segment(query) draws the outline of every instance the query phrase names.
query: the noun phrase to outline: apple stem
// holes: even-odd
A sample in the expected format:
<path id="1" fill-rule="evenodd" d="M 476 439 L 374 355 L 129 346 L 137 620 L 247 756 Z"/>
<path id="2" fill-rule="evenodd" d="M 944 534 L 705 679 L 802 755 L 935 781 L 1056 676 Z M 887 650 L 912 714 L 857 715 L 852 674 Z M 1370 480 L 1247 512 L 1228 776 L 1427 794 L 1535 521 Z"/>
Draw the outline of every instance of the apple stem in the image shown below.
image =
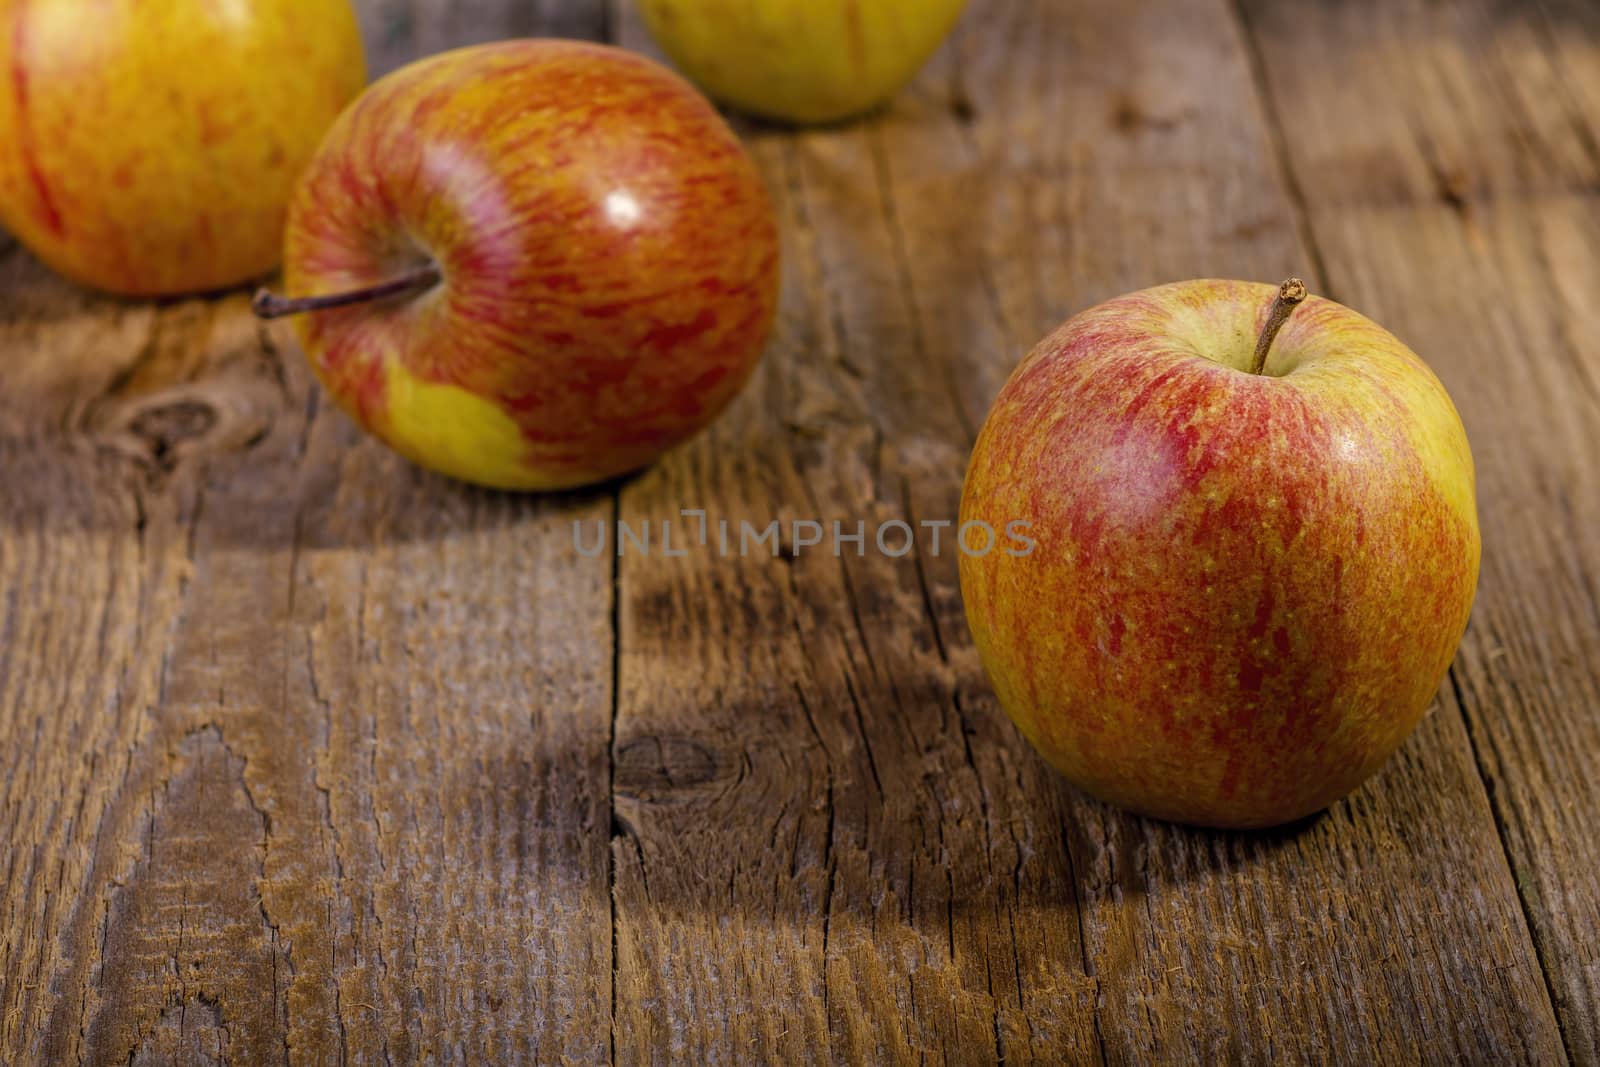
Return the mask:
<path id="1" fill-rule="evenodd" d="M 1307 298 L 1308 292 L 1304 283 L 1299 278 L 1289 278 L 1282 283 L 1271 307 L 1265 324 L 1259 336 L 1254 352 L 1251 368 L 1251 374 L 1262 374 L 1270 350 L 1278 333 L 1296 307 Z"/>
<path id="2" fill-rule="evenodd" d="M 252 301 L 252 309 L 259 318 L 270 320 L 303 313 L 321 311 L 375 301 L 398 295 L 431 288 L 442 280 L 442 273 L 437 265 L 432 263 L 403 276 L 369 287 L 330 295 L 292 298 L 277 295 L 265 289 L 258 290 Z"/>

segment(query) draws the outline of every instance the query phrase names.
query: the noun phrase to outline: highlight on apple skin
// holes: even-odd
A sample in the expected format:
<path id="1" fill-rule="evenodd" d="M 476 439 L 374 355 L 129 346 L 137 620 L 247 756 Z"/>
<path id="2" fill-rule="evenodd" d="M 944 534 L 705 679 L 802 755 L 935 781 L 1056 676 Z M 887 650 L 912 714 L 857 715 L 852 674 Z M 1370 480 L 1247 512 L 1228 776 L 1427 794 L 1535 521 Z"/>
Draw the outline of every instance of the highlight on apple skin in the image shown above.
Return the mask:
<path id="1" fill-rule="evenodd" d="M 83 285 L 128 296 L 176 295 L 222 289 L 266 275 L 279 263 L 287 204 L 297 175 L 334 119 L 367 82 L 366 67 L 356 18 L 347 0 L 235 0 L 223 6 L 206 0 L 100 0 L 10 0 L 0 5 L 0 86 L 0 222 L 55 271 Z"/>
<path id="2" fill-rule="evenodd" d="M 1136 812 L 1185 823 L 1244 828 L 1284 823 L 1320 811 L 1369 777 L 1416 726 L 1432 701 L 1468 622 L 1481 557 L 1473 465 L 1464 429 L 1446 391 L 1424 363 L 1391 334 L 1353 310 L 1317 296 L 1286 309 L 1270 285 L 1199 279 L 1132 293 L 1078 314 L 1031 352 L 1004 387 L 977 440 L 964 489 L 961 520 L 1031 521 L 1032 555 L 962 557 L 960 577 L 970 629 L 1001 704 L 1045 758 L 1088 793 Z M 1268 351 L 1262 374 L 1249 369 L 1270 308 L 1288 313 Z"/>
<path id="3" fill-rule="evenodd" d="M 641 0 L 642 11 L 652 36 L 676 65 L 713 97 L 750 114 L 791 122 L 824 123 L 850 118 L 885 103 L 916 75 L 952 30 L 967 0 L 675 0 Z"/>
<path id="4" fill-rule="evenodd" d="M 285 286 L 292 298 L 357 293 L 358 302 L 299 315 L 298 334 L 318 378 L 345 411 L 403 455 L 446 475 L 500 489 L 550 490 L 597 482 L 637 469 L 702 428 L 733 399 L 759 360 L 775 317 L 779 263 L 776 219 L 754 164 L 712 105 L 680 77 L 644 57 L 606 46 L 555 40 L 519 40 L 471 47 L 422 60 L 379 81 L 338 120 L 298 187 L 287 226 Z M 257 309 L 273 315 L 305 306 L 263 294 Z"/>

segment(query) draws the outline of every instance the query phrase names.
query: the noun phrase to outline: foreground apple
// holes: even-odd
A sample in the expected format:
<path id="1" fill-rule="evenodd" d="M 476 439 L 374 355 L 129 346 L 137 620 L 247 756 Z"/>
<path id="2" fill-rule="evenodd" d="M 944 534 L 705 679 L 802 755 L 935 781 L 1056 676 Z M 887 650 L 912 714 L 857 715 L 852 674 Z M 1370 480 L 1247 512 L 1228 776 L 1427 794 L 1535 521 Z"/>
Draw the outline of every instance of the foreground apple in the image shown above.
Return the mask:
<path id="1" fill-rule="evenodd" d="M 916 74 L 949 33 L 967 0 L 640 0 L 651 35 L 676 64 L 713 96 L 751 114 L 797 122 L 829 122 L 852 116 L 884 103 Z"/>
<path id="2" fill-rule="evenodd" d="M 366 73 L 357 22 L 346 0 L 100 0 L 0 0 L 0 100 L 0 221 L 49 266 L 79 283 L 125 295 L 174 294 L 218 289 L 262 276 L 278 263 L 286 208 L 294 180 L 334 118 L 365 84 Z"/>
<path id="3" fill-rule="evenodd" d="M 961 582 L 970 628 L 1000 702 L 1039 751 L 1085 791 L 1134 811 L 1177 821 L 1227 827 L 1264 827 L 1314 813 L 1355 788 L 1402 742 L 1429 706 L 1467 623 L 1480 562 L 1473 465 L 1464 431 L 1447 393 L 1421 360 L 1385 330 L 1347 307 L 1306 295 L 1303 287 L 1204 280 L 1169 285 L 1117 298 L 1073 318 L 1027 356 L 1002 391 L 977 441 L 961 502 L 962 521 L 1030 522 L 1035 552 L 962 557 Z"/>
<path id="4" fill-rule="evenodd" d="M 296 191 L 287 231 L 285 284 L 292 298 L 258 295 L 257 311 L 266 316 L 297 313 L 301 341 L 324 387 L 355 419 L 413 461 L 461 479 L 504 489 L 553 489 L 592 483 L 638 468 L 703 427 L 732 399 L 757 363 L 774 317 L 778 272 L 777 231 L 770 203 L 749 156 L 709 103 L 677 75 L 634 53 L 578 42 L 524 40 L 477 46 L 423 60 L 378 82 L 338 120 Z"/>

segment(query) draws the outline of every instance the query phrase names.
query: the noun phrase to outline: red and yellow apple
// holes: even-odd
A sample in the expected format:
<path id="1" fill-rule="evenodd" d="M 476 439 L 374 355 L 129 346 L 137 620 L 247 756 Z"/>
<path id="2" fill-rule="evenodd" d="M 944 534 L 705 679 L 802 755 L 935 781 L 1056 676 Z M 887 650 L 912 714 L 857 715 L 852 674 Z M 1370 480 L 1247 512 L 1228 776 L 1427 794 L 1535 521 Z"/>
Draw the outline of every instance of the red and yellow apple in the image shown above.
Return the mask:
<path id="1" fill-rule="evenodd" d="M 779 260 L 775 214 L 751 159 L 709 102 L 678 76 L 642 56 L 597 44 L 523 39 L 473 47 L 422 60 L 375 83 L 334 125 L 294 195 L 286 235 L 285 284 L 291 298 L 257 297 L 263 315 L 295 313 L 301 343 L 326 391 L 354 418 L 407 458 L 453 477 L 501 489 L 558 489 L 596 482 L 636 469 L 702 428 L 731 401 L 758 362 L 775 314 Z"/>
<path id="2" fill-rule="evenodd" d="M 264 275 L 278 263 L 287 204 L 295 179 L 332 121 L 367 82 L 358 23 L 346 0 L 99 0 L 9 0 L 0 3 L 0 222 L 50 267 L 81 284 L 124 295 L 165 295 L 220 289 Z"/>
<path id="3" fill-rule="evenodd" d="M 712 96 L 748 113 L 794 122 L 830 122 L 856 115 L 886 102 L 919 71 L 949 33 L 966 5 L 963 0 L 641 0 L 643 15 L 654 39 L 676 64 Z"/>
<path id="4" fill-rule="evenodd" d="M 1444 388 L 1424 363 L 1394 336 L 1353 310 L 1315 296 L 1294 308 L 1292 285 L 1275 301 L 1273 286 L 1202 279 L 1163 286 L 1112 300 L 1072 318 L 1028 355 L 1001 392 L 975 446 L 961 504 L 962 522 L 1027 523 L 1034 551 L 963 556 L 960 576 L 970 630 L 1001 704 L 1043 756 L 1085 791 L 1122 807 L 1168 820 L 1225 827 L 1258 827 L 1286 822 L 1318 811 L 1355 788 L 1407 737 L 1429 706 L 1462 636 L 1473 600 L 1480 554 L 1472 458 L 1461 422 Z M 1259 374 L 1251 366 L 1257 349 L 1268 355 Z"/>

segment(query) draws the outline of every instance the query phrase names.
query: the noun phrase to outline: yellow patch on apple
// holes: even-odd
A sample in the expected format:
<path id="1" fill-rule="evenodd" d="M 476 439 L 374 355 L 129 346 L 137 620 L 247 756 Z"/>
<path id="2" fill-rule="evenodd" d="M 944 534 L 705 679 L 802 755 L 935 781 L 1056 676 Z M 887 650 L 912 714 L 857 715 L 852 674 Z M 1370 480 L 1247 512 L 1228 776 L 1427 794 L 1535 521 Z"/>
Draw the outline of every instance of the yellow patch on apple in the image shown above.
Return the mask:
<path id="1" fill-rule="evenodd" d="M 455 385 L 425 382 L 407 371 L 398 359 L 385 360 L 385 408 L 382 420 L 382 438 L 402 456 L 452 477 L 502 489 L 549 489 L 557 485 L 545 482 L 526 466 L 528 445 L 515 421 L 495 404 Z"/>

